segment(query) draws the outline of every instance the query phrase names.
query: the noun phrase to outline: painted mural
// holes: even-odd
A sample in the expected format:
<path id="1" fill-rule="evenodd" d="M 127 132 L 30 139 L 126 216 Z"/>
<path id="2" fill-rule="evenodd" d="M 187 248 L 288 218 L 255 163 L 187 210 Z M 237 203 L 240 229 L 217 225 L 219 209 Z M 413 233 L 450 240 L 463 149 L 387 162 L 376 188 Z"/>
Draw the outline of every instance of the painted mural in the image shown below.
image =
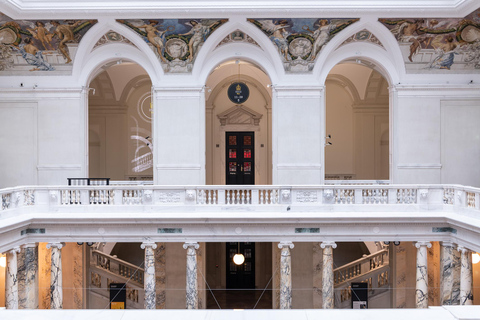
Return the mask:
<path id="1" fill-rule="evenodd" d="M 72 65 L 76 50 L 81 39 L 91 26 L 92 26 L 98 21 L 94 20 L 13 20 L 0 12 L 0 70 L 4 73 L 11 71 L 19 72 L 24 71 L 28 72 L 39 71 L 67 71 L 71 71 Z"/>
<path id="2" fill-rule="evenodd" d="M 366 29 L 363 29 L 345 40 L 340 46 L 342 46 L 349 43 L 356 42 L 369 42 L 384 48 L 383 44 L 380 41 L 375 35 Z"/>
<path id="3" fill-rule="evenodd" d="M 206 40 L 214 31 L 228 20 L 224 19 L 158 19 L 156 20 L 150 19 L 140 20 L 116 20 L 133 30 L 137 33 L 148 43 L 159 59 L 165 72 L 177 73 L 180 72 L 191 72 L 195 60 L 203 44 Z"/>
<path id="4" fill-rule="evenodd" d="M 331 19 L 305 18 L 298 18 L 294 19 L 247 19 L 252 23 L 263 31 L 271 40 L 277 48 L 284 65 L 285 71 L 296 72 L 307 72 L 312 70 L 316 59 L 323 47 L 338 33 L 360 19 Z"/>
<path id="5" fill-rule="evenodd" d="M 480 68 L 480 9 L 463 18 L 437 18 L 411 19 L 407 18 L 389 19 L 379 19 L 393 34 L 399 43 L 406 64 L 407 72 L 414 73 L 428 72 L 444 70 L 446 72 L 453 70 L 458 73 L 478 72 Z"/>

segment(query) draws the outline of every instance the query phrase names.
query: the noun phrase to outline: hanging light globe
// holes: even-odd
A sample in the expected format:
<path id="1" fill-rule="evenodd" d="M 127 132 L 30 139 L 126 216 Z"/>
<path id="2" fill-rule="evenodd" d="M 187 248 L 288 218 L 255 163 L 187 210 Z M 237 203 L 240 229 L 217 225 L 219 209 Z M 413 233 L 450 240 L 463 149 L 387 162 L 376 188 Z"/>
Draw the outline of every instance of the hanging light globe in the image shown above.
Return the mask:
<path id="1" fill-rule="evenodd" d="M 480 254 L 478 253 L 473 253 L 472 256 L 472 264 L 476 264 L 480 262 Z"/>
<path id="2" fill-rule="evenodd" d="M 245 259 L 244 255 L 240 253 L 236 253 L 238 254 L 235 254 L 233 258 L 233 262 L 237 265 L 240 265 L 244 263 Z"/>

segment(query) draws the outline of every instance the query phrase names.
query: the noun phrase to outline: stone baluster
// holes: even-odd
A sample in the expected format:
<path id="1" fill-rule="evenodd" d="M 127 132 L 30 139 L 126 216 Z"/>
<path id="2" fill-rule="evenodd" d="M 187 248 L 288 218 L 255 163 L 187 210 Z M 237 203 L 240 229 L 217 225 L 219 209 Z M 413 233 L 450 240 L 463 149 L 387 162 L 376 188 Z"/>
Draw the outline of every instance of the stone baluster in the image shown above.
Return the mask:
<path id="1" fill-rule="evenodd" d="M 458 246 L 458 250 L 461 254 L 461 260 L 460 283 L 460 305 L 473 305 L 472 279 L 472 268 L 471 251 L 466 248 Z"/>
<path id="2" fill-rule="evenodd" d="M 454 300 L 452 294 L 453 294 L 454 272 L 455 267 L 454 252 L 454 247 L 453 243 L 449 242 L 441 242 L 440 263 L 440 271 L 441 275 L 440 282 L 440 305 L 454 305 Z"/>
<path id="3" fill-rule="evenodd" d="M 38 249 L 35 243 L 23 245 L 22 249 L 24 252 L 24 279 L 23 283 L 19 281 L 19 288 L 21 285 L 24 293 L 19 300 L 19 307 L 26 309 L 38 309 L 39 305 L 38 298 Z"/>
<path id="4" fill-rule="evenodd" d="M 144 309 L 156 309 L 156 288 L 155 265 L 155 251 L 154 251 L 157 247 L 156 243 L 152 242 L 144 242 L 140 245 L 142 249 L 145 249 L 144 262 Z"/>
<path id="5" fill-rule="evenodd" d="M 50 291 L 50 309 L 63 309 L 63 286 L 62 269 L 61 254 L 61 250 L 65 243 L 48 243 L 46 247 L 51 250 L 51 268 Z"/>
<path id="6" fill-rule="evenodd" d="M 292 283 L 291 264 L 291 260 L 290 249 L 294 249 L 294 244 L 291 242 L 281 242 L 278 244 L 278 248 L 281 249 L 280 272 L 280 309 L 292 309 Z"/>
<path id="7" fill-rule="evenodd" d="M 5 301 L 5 305 L 7 309 L 18 309 L 19 299 L 18 295 L 18 291 L 17 270 L 18 272 L 17 263 L 17 253 L 20 253 L 20 247 L 16 247 L 8 252 L 7 253 L 6 291 Z"/>
<path id="8" fill-rule="evenodd" d="M 323 305 L 323 309 L 334 309 L 334 285 L 333 262 L 333 251 L 337 246 L 335 242 L 331 241 L 325 241 L 327 242 L 322 242 L 320 246 L 323 250 L 323 257 L 322 280 L 322 289 Z"/>
<path id="9" fill-rule="evenodd" d="M 428 308 L 428 279 L 427 248 L 431 248 L 431 242 L 422 241 L 414 243 L 417 249 L 416 272 L 416 308 Z"/>
<path id="10" fill-rule="evenodd" d="M 197 269 L 197 260 L 196 251 L 199 247 L 199 244 L 196 242 L 188 242 L 183 245 L 183 249 L 187 249 L 186 277 L 186 309 L 198 309 L 198 302 Z"/>

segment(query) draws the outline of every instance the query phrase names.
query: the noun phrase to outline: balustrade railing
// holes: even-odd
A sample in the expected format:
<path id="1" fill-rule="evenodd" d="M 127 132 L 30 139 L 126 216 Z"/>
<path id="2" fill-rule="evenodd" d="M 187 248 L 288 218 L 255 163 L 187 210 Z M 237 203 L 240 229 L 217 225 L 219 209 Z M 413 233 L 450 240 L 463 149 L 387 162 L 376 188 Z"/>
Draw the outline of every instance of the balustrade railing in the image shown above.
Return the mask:
<path id="1" fill-rule="evenodd" d="M 345 282 L 351 281 L 352 279 L 370 272 L 383 266 L 388 265 L 388 249 L 382 249 L 382 250 L 349 263 L 338 268 L 334 269 L 334 285 L 339 285 Z"/>
<path id="2" fill-rule="evenodd" d="M 480 204 L 480 188 L 476 188 L 453 185 L 333 185 L 309 186 L 169 186 L 147 185 L 103 185 L 101 186 L 34 186 L 11 188 L 0 190 L 1 203 L 1 211 L 7 211 L 21 207 L 54 206 L 74 207 L 83 206 L 107 206 L 111 207 L 126 206 L 153 206 L 157 205 L 182 206 L 206 206 L 210 207 L 231 206 L 259 206 L 263 207 L 285 205 L 289 206 L 293 211 L 304 206 L 315 206 L 321 211 L 322 206 L 371 206 L 372 210 L 381 210 L 382 206 L 389 205 L 397 205 L 394 210 L 403 210 L 401 206 L 415 206 L 419 210 L 427 210 L 426 205 L 436 206 L 437 211 L 443 205 L 474 210 L 479 210 Z"/>
<path id="3" fill-rule="evenodd" d="M 92 250 L 92 264 L 96 267 L 110 272 L 118 276 L 125 278 L 125 281 L 135 281 L 138 285 L 143 285 L 144 279 L 144 269 L 109 255 L 97 250 Z"/>

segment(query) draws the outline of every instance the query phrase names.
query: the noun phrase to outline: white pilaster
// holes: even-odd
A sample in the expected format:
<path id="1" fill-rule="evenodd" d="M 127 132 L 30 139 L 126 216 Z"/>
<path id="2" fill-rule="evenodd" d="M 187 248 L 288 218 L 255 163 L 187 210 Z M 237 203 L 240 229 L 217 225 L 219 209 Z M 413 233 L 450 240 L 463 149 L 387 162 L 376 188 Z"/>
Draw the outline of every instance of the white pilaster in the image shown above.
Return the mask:
<path id="1" fill-rule="evenodd" d="M 452 293 L 453 289 L 455 264 L 454 257 L 454 247 L 453 243 L 449 242 L 441 242 L 440 263 L 440 270 L 441 274 L 440 283 L 440 305 L 450 305 L 454 304 Z"/>
<path id="2" fill-rule="evenodd" d="M 50 309 L 63 309 L 63 284 L 62 269 L 61 254 L 61 250 L 64 245 L 63 243 L 48 243 L 46 247 L 51 250 L 51 269 L 50 292 Z"/>
<path id="3" fill-rule="evenodd" d="M 472 252 L 466 248 L 462 247 L 458 247 L 458 250 L 461 254 L 461 262 L 460 285 L 460 305 L 473 305 L 472 279 L 472 265 L 471 256 Z"/>
<path id="4" fill-rule="evenodd" d="M 154 251 L 157 247 L 156 243 L 152 242 L 143 242 L 140 248 L 145 249 L 144 276 L 144 291 L 145 289 L 144 305 L 145 309 L 156 309 L 156 289 L 155 266 L 155 253 Z"/>
<path id="5" fill-rule="evenodd" d="M 19 298 L 18 295 L 18 281 L 17 274 L 18 270 L 17 263 L 17 253 L 20 253 L 20 249 L 21 248 L 17 247 L 7 252 L 7 260 L 6 281 L 6 286 L 5 305 L 7 309 L 18 309 Z"/>
<path id="6" fill-rule="evenodd" d="M 417 250 L 416 273 L 416 308 L 428 308 L 428 271 L 427 252 L 427 248 L 431 248 L 431 243 L 429 242 L 422 241 L 414 243 Z"/>
<path id="7" fill-rule="evenodd" d="M 290 249 L 294 249 L 294 244 L 291 242 L 281 242 L 278 244 L 278 248 L 281 249 L 280 272 L 280 309 L 292 309 L 292 283 L 291 264 L 291 260 Z"/>
<path id="8" fill-rule="evenodd" d="M 327 242 L 322 242 L 320 246 L 323 250 L 323 257 L 322 280 L 322 291 L 323 305 L 323 309 L 334 309 L 334 288 L 333 265 L 333 251 L 337 246 L 335 242 L 329 241 L 325 241 Z"/>
<path id="9" fill-rule="evenodd" d="M 198 301 L 197 268 L 197 262 L 196 251 L 199 247 L 199 244 L 196 242 L 188 242 L 183 245 L 183 249 L 187 249 L 186 277 L 186 309 L 198 309 Z"/>

